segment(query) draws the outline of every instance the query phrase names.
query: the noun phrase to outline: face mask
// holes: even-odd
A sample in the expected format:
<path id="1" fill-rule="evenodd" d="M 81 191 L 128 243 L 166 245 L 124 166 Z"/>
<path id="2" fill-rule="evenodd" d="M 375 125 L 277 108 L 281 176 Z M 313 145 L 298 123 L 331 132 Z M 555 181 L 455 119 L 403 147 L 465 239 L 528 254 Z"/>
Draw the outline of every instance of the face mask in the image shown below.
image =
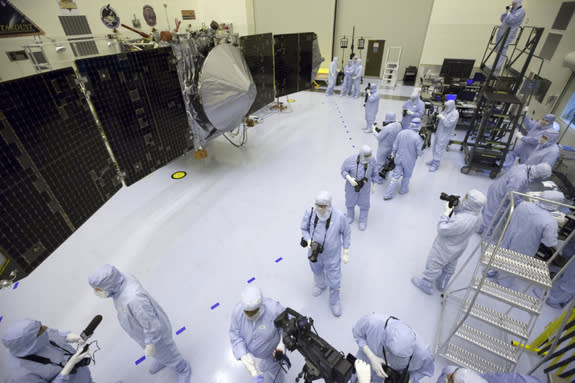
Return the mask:
<path id="1" fill-rule="evenodd" d="M 251 321 L 256 321 L 260 318 L 263 313 L 263 307 L 260 307 L 257 311 L 256 313 L 251 316 L 249 316 L 246 314 L 246 317 Z M 246 312 L 244 310 L 244 315 Z"/>
<path id="2" fill-rule="evenodd" d="M 316 208 L 317 214 L 320 220 L 324 220 L 328 219 L 330 214 L 331 214 L 331 210 L 330 207 L 327 206 L 323 207 L 317 207 L 316 205 Z"/>
<path id="3" fill-rule="evenodd" d="M 364 164 L 368 163 L 371 156 L 360 156 L 361 158 L 361 163 Z"/>
<path id="4" fill-rule="evenodd" d="M 102 290 L 94 290 L 94 294 L 100 298 L 108 298 L 109 296 L 109 292 Z"/>

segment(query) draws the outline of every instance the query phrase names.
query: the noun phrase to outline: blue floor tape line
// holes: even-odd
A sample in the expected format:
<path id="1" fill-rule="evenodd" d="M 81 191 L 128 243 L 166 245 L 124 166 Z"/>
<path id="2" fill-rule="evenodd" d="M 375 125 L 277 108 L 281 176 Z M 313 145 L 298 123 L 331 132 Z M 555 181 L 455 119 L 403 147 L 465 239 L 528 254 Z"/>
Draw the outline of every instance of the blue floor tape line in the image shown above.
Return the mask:
<path id="1" fill-rule="evenodd" d="M 16 289 L 18 287 L 19 283 L 20 282 L 16 282 L 13 287 L 13 289 Z"/>
<path id="2" fill-rule="evenodd" d="M 185 326 L 183 327 L 176 332 L 176 335 L 178 335 L 182 333 L 182 332 L 186 330 L 186 327 Z"/>
<path id="3" fill-rule="evenodd" d="M 3 317 L 4 316 L 0 316 L 0 323 L 2 321 Z"/>
<path id="4" fill-rule="evenodd" d="M 281 257 L 275 260 L 276 263 L 280 262 L 283 258 Z"/>
<path id="5" fill-rule="evenodd" d="M 211 307 L 212 310 L 216 308 L 221 304 L 219 302 L 217 303 L 212 306 Z"/>
<path id="6" fill-rule="evenodd" d="M 141 357 L 141 358 L 135 361 L 136 366 L 137 365 L 139 364 L 147 358 L 144 356 Z"/>
<path id="7" fill-rule="evenodd" d="M 250 283 L 254 281 L 255 279 L 255 277 L 253 277 L 246 282 L 249 283 Z"/>

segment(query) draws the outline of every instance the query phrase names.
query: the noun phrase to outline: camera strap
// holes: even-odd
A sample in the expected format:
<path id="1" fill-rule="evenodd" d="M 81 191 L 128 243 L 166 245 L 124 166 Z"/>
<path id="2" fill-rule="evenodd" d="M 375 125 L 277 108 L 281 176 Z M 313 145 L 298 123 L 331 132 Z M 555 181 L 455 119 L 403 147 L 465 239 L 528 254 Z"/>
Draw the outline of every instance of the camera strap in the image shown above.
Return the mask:
<path id="1" fill-rule="evenodd" d="M 56 363 L 47 358 L 33 354 L 26 356 L 22 357 L 18 357 L 18 359 L 26 360 L 46 365 L 49 364 L 57 366 L 64 369 L 64 365 L 61 363 Z M 58 371 L 58 373 L 48 380 L 48 382 L 52 382 L 60 373 L 62 371 Z"/>
<path id="2" fill-rule="evenodd" d="M 403 379 L 408 373 L 408 369 L 412 358 L 413 356 L 413 352 L 412 354 L 409 358 L 408 362 L 405 368 L 401 371 L 401 375 L 400 378 Z M 389 364 L 387 360 L 385 348 L 382 344 L 382 346 L 383 352 L 386 365 L 393 370 L 394 370 Z M 386 321 L 384 326 L 384 330 L 386 328 L 389 321 L 391 319 L 399 320 L 398 318 L 393 316 L 389 316 Z M 398 382 L 401 383 L 402 380 Z"/>
<path id="3" fill-rule="evenodd" d="M 357 179 L 359 174 L 358 171 L 359 166 L 360 162 L 360 155 L 358 155 L 356 161 L 356 179 Z M 367 173 L 368 165 L 367 161 L 364 165 L 364 174 L 362 178 L 368 178 L 366 177 Z"/>
<path id="4" fill-rule="evenodd" d="M 326 222 L 326 225 L 322 246 L 325 244 L 326 235 L 330 225 L 331 219 L 331 213 Z M 315 215 L 314 224 L 311 237 L 311 241 L 313 242 L 313 239 L 315 232 L 316 227 L 319 220 L 317 213 Z M 313 208 L 312 206 L 312 211 L 309 219 L 308 226 L 310 226 L 311 220 L 311 216 L 313 213 Z"/>

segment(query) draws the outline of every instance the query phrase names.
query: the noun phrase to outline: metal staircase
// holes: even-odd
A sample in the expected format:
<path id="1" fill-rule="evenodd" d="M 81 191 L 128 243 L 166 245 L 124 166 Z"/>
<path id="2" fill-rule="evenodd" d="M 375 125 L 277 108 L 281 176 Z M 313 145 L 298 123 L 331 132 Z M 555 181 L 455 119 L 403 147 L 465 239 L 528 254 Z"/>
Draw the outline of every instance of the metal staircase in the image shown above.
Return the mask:
<path id="1" fill-rule="evenodd" d="M 526 195 L 514 192 L 510 192 L 494 217 L 501 217 L 493 221 L 480 242 L 451 281 L 442 297 L 442 310 L 437 334 L 436 353 L 457 364 L 474 370 L 480 373 L 513 371 L 524 349 L 512 344 L 511 340 L 519 340 L 519 343 L 527 343 L 552 284 L 549 271 L 549 265 L 554 257 L 547 262 L 503 248 L 499 246 L 515 209 L 515 200 Z M 523 292 L 504 287 L 487 279 L 487 270 L 496 270 L 528 283 Z M 447 291 L 479 250 L 479 259 L 468 287 L 463 289 Z M 448 336 L 442 339 L 441 329 L 445 321 L 447 305 L 455 302 L 457 311 L 454 322 L 448 331 Z M 543 292 L 543 300 L 529 294 L 531 287 L 539 287 Z M 556 253 L 561 252 L 561 246 Z M 464 293 L 464 297 L 457 296 Z"/>
<path id="2" fill-rule="evenodd" d="M 388 48 L 385 61 L 382 78 L 382 88 L 395 88 L 397 81 L 400 59 L 402 51 L 402 47 L 396 47 L 392 46 Z"/>
<path id="3" fill-rule="evenodd" d="M 512 52 L 500 70 L 492 70 L 498 62 L 503 53 L 503 44 L 497 44 L 496 37 L 498 27 L 495 27 L 486 48 L 480 67 L 486 77 L 484 84 L 478 95 L 477 103 L 474 115 L 462 145 L 462 149 L 465 154 L 465 165 L 461 169 L 462 173 L 467 174 L 473 169 L 481 169 L 490 171 L 490 177 L 495 178 L 500 171 L 506 155 L 512 144 L 513 134 L 518 126 L 523 106 L 532 93 L 521 96 L 521 85 L 527 80 L 526 73 L 534 57 L 540 59 L 538 75 L 542 67 L 543 59 L 535 55 L 535 51 L 543 32 L 543 28 L 527 27 L 521 27 L 516 39 L 509 47 Z M 510 30 L 506 30 L 502 37 L 503 41 L 507 39 Z"/>

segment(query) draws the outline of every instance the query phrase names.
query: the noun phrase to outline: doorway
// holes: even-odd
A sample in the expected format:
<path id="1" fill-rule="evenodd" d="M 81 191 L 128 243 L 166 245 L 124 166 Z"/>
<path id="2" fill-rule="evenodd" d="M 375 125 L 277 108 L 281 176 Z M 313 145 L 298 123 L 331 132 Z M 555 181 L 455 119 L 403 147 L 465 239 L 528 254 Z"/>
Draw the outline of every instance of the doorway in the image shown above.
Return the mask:
<path id="1" fill-rule="evenodd" d="M 366 55 L 365 70 L 365 76 L 378 77 L 380 76 L 385 40 L 368 40 L 368 46 Z"/>

